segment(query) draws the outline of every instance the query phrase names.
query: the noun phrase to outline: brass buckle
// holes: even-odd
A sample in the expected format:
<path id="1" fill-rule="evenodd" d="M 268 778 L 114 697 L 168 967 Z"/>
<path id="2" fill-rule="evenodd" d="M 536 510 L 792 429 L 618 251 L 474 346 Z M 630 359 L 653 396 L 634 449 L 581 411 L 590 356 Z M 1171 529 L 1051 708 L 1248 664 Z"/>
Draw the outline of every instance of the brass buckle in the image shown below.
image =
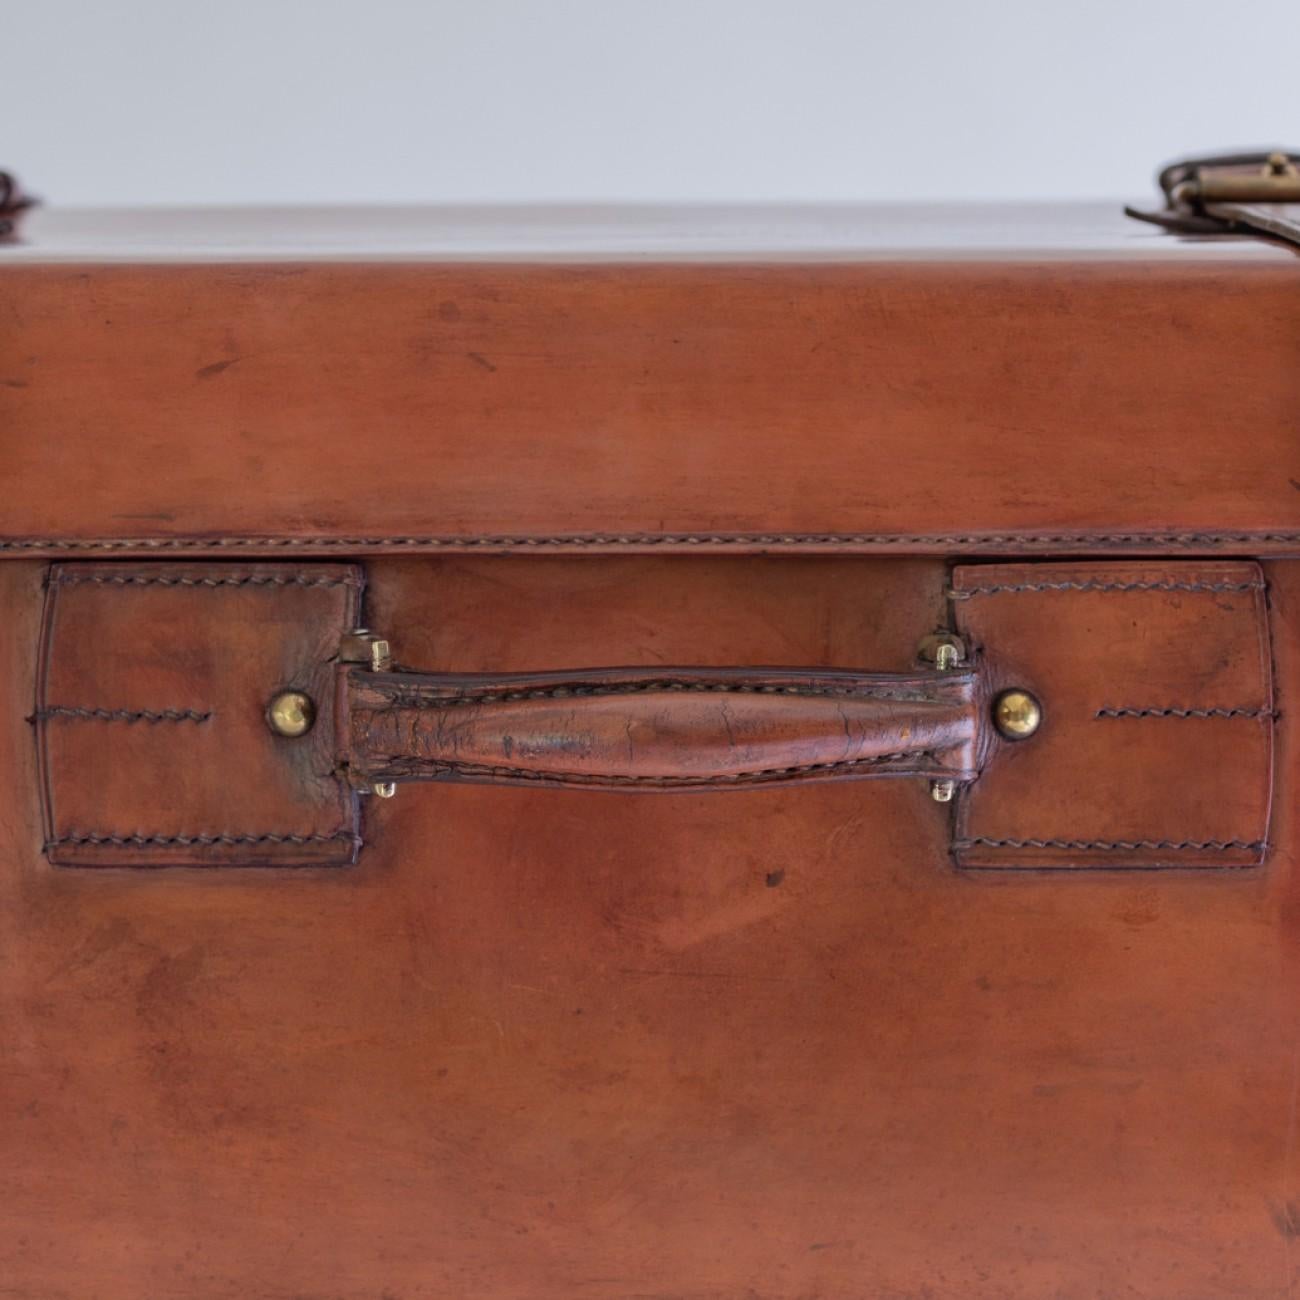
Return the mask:
<path id="1" fill-rule="evenodd" d="M 1161 183 L 1172 208 L 1186 213 L 1201 214 L 1206 203 L 1243 202 L 1262 202 L 1277 203 L 1300 202 L 1300 170 L 1287 152 L 1276 150 L 1266 154 L 1244 155 L 1223 158 L 1192 160 L 1167 168 L 1161 177 Z"/>

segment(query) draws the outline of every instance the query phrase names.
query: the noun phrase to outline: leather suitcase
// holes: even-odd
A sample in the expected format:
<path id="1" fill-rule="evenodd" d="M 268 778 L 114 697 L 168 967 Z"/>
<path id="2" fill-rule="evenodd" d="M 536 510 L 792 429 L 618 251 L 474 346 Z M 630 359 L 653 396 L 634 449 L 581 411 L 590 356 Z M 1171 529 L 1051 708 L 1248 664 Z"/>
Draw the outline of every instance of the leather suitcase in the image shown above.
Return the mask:
<path id="1" fill-rule="evenodd" d="M 34 213 L 0 256 L 0 402 L 5 491 L 0 558 L 0 1296 L 24 1300 L 884 1297 L 1284 1297 L 1300 1282 L 1300 937 L 1294 696 L 1300 687 L 1300 282 L 1290 164 L 1231 158 L 1168 173 L 1167 232 L 1101 207 L 638 212 Z"/>

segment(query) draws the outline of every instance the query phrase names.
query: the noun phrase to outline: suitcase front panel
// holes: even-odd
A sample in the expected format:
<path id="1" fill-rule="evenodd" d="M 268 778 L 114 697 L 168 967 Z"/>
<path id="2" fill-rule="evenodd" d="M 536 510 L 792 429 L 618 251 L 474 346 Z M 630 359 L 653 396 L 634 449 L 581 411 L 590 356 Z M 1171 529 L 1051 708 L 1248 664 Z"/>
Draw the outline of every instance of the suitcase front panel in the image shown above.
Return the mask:
<path id="1" fill-rule="evenodd" d="M 1298 1012 L 1294 730 L 1284 708 L 1276 720 L 1278 797 L 1262 870 L 971 872 L 949 861 L 951 805 L 936 804 L 925 777 L 666 795 L 450 783 L 365 803 L 365 845 L 355 868 L 105 870 L 52 867 L 44 856 L 32 715 L 46 569 L 13 561 L 0 566 L 0 590 L 13 635 L 0 644 L 0 686 L 8 699 L 0 762 L 12 796 L 0 824 L 1 1201 L 0 1276 L 16 1296 L 175 1297 L 614 1297 L 1094 1295 L 1282 1297 L 1290 1284 L 1300 1171 L 1292 1135 Z M 366 616 L 408 662 L 445 672 L 498 672 L 617 663 L 732 665 L 740 660 L 903 671 L 914 662 L 918 630 L 943 624 L 949 571 L 929 560 L 577 560 L 378 560 L 370 566 Z M 1282 562 L 1265 567 L 1280 700 L 1300 677 L 1300 578 Z"/>

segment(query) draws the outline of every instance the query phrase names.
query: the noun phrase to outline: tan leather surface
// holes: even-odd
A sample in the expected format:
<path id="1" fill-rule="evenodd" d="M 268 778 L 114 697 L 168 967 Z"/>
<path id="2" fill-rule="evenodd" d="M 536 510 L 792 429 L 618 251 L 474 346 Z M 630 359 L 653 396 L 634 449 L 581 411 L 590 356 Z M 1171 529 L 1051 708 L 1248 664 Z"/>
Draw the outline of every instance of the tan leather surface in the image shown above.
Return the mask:
<path id="1" fill-rule="evenodd" d="M 368 807 L 367 848 L 356 868 L 201 872 L 66 871 L 44 860 L 31 714 L 43 593 L 41 565 L 0 563 L 0 778 L 0 1259 L 5 1300 L 377 1300 L 645 1300 L 833 1300 L 998 1297 L 1283 1300 L 1300 1281 L 1296 1050 L 1300 1037 L 1300 904 L 1296 874 L 1297 729 L 1285 708 L 1277 722 L 1279 795 L 1267 866 L 1241 872 L 968 873 L 947 862 L 948 814 L 914 781 L 850 782 L 677 797 L 458 785 L 410 788 Z M 506 672 L 603 662 L 819 664 L 906 671 L 917 631 L 942 616 L 943 566 L 919 561 L 535 559 L 382 560 L 369 567 L 371 616 L 409 661 L 443 672 Z M 1280 700 L 1300 682 L 1300 565 L 1267 565 Z"/>
<path id="2" fill-rule="evenodd" d="M 1300 262 L 1237 258 L 1208 244 L 1199 257 L 1041 262 L 1009 252 L 982 260 L 781 266 L 638 265 L 566 267 L 415 265 L 32 266 L 0 261 L 0 292 L 10 324 L 0 331 L 0 444 L 7 473 L 2 546 L 21 554 L 134 551 L 306 556 L 552 547 L 590 551 L 837 550 L 955 553 L 1300 553 L 1300 497 L 1288 481 L 1300 395 Z"/>
<path id="3" fill-rule="evenodd" d="M 360 781 L 467 780 L 626 788 L 699 789 L 888 775 L 975 777 L 981 734 L 988 729 L 986 702 L 976 675 L 968 672 L 869 674 L 826 670 L 661 668 L 466 676 L 348 670 L 340 693 L 340 751 L 352 777 Z"/>
<path id="4" fill-rule="evenodd" d="M 362 584 L 361 570 L 349 565 L 72 563 L 51 568 L 33 720 L 41 759 L 46 848 L 51 861 L 62 865 L 115 866 L 349 863 L 360 845 L 355 795 L 335 776 L 332 704 L 334 660 L 342 633 L 358 621 Z M 271 696 L 285 689 L 302 690 L 318 703 L 318 723 L 306 736 L 290 740 L 273 734 L 265 719 Z"/>
<path id="5" fill-rule="evenodd" d="M 992 692 L 1011 685 L 1028 689 L 1043 704 L 1043 723 L 1032 739 L 997 745 L 980 780 L 962 792 L 955 833 L 956 861 L 968 867 L 1250 866 L 1260 862 L 1266 853 L 1272 795 L 1274 711 L 1266 584 L 1259 566 L 1248 561 L 1180 561 L 959 565 L 952 574 L 956 625 L 978 657 Z"/>

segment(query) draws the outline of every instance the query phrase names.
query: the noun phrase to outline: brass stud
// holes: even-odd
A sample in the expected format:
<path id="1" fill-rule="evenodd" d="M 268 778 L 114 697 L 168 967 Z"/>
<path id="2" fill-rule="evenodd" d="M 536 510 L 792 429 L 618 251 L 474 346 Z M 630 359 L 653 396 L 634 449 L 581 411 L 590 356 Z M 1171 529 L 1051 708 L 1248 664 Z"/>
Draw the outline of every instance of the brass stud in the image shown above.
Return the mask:
<path id="1" fill-rule="evenodd" d="M 939 803 L 947 803 L 952 801 L 956 792 L 956 782 L 951 779 L 939 779 L 931 782 L 930 791 L 932 799 Z"/>
<path id="2" fill-rule="evenodd" d="M 997 698 L 994 705 L 994 722 L 1000 734 L 1008 740 L 1017 741 L 1031 737 L 1038 729 L 1042 720 L 1042 709 L 1035 697 L 1025 690 L 1016 688 L 1004 691 Z"/>
<path id="3" fill-rule="evenodd" d="M 288 690 L 275 695 L 268 707 L 267 716 L 270 727 L 277 734 L 285 737 L 294 738 L 302 736 L 311 730 L 315 720 L 316 712 L 313 700 L 302 691 Z"/>

